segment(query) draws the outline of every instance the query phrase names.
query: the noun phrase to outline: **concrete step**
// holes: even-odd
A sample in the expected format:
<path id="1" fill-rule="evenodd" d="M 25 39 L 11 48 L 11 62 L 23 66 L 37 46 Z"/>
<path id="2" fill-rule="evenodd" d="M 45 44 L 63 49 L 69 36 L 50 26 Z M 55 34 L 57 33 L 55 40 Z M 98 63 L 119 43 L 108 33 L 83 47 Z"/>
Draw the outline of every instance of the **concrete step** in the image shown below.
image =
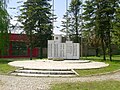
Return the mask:
<path id="1" fill-rule="evenodd" d="M 38 77 L 64 77 L 75 76 L 77 75 L 68 75 L 66 74 L 67 75 L 62 75 L 56 74 L 58 75 L 45 74 L 34 74 L 30 73 L 32 74 L 26 73 L 11 73 L 12 75 L 21 76 L 25 76 Z"/>
<path id="2" fill-rule="evenodd" d="M 68 69 L 30 69 L 20 68 L 22 69 L 15 70 L 15 71 L 11 73 L 11 75 L 22 76 L 32 76 L 36 77 L 34 76 L 38 77 L 42 76 L 45 77 L 43 76 L 47 77 L 45 76 L 59 77 L 73 76 L 76 76 L 77 74 L 74 70 Z"/>
<path id="3" fill-rule="evenodd" d="M 45 74 L 58 75 L 56 74 L 63 75 L 69 75 L 73 74 L 74 76 L 75 73 L 71 71 L 48 71 L 44 70 L 46 71 L 40 70 L 16 70 L 13 72 L 20 73 L 27 73 L 32 74 L 30 73 L 35 74 Z"/>
<path id="4" fill-rule="evenodd" d="M 21 68 L 18 70 L 36 70 L 49 71 L 71 71 L 71 69 L 57 69 L 59 68 L 55 69 L 39 69 L 27 68 Z"/>

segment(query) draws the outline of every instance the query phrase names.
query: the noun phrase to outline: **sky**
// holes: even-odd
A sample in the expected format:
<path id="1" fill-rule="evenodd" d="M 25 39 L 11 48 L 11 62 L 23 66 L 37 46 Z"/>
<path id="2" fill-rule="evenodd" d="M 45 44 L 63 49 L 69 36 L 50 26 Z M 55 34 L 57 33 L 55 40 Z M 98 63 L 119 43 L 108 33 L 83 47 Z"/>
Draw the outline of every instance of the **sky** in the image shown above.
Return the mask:
<path id="1" fill-rule="evenodd" d="M 54 27 L 55 27 L 53 32 L 55 33 L 53 34 L 64 34 L 61 32 L 60 31 L 62 27 L 61 26 L 61 21 L 63 17 L 64 13 L 65 15 L 66 9 L 66 2 L 67 0 L 54 0 L 54 13 L 57 17 L 57 19 L 55 23 L 54 22 Z M 13 19 L 11 22 L 11 23 L 15 25 L 17 22 L 15 17 L 13 16 L 16 16 L 20 14 L 20 12 L 18 8 L 17 7 L 21 5 L 16 2 L 21 1 L 27 1 L 25 0 L 9 0 L 8 6 L 8 12 Z M 17 10 L 13 9 L 9 9 L 9 8 L 13 7 L 17 8 Z M 70 0 L 68 0 L 68 4 L 72 1 Z M 56 28 L 59 27 L 61 28 Z"/>

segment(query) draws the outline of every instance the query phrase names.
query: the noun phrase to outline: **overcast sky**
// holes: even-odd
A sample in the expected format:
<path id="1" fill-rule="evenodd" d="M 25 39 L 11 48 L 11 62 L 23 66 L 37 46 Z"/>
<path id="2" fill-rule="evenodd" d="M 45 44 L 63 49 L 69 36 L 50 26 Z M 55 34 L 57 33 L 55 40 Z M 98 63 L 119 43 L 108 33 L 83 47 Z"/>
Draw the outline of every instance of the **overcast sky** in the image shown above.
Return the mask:
<path id="1" fill-rule="evenodd" d="M 61 26 L 59 25 L 61 25 L 61 21 L 63 17 L 64 13 L 65 15 L 66 9 L 66 0 L 54 0 L 54 4 L 55 12 L 54 12 L 56 16 L 57 14 L 58 19 L 57 17 L 57 22 L 54 23 L 54 26 L 57 27 L 55 26 L 59 27 L 60 27 L 60 28 L 54 28 L 54 33 L 57 34 L 61 34 L 61 32 L 59 31 L 61 28 Z M 16 2 L 21 1 L 27 1 L 25 0 L 9 0 L 8 6 L 8 11 L 9 13 L 13 18 L 15 20 L 14 16 L 16 16 L 20 13 L 19 10 L 20 9 L 15 10 L 9 9 L 9 8 L 14 7 L 18 8 L 16 7 L 21 6 Z M 12 21 L 13 24 L 17 23 L 15 22 L 17 21 Z M 68 3 L 72 2 L 70 1 L 72 0 L 68 0 Z"/>

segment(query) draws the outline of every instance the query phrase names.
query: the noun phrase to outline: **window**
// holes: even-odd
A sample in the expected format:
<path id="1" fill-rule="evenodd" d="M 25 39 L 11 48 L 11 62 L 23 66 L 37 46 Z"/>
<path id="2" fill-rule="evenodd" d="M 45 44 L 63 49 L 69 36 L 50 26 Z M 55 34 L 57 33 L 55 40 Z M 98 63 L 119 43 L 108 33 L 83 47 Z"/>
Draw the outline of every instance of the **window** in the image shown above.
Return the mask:
<path id="1" fill-rule="evenodd" d="M 12 55 L 16 56 L 20 56 L 25 55 L 23 56 L 27 55 L 27 48 L 25 43 L 23 42 L 12 42 Z"/>

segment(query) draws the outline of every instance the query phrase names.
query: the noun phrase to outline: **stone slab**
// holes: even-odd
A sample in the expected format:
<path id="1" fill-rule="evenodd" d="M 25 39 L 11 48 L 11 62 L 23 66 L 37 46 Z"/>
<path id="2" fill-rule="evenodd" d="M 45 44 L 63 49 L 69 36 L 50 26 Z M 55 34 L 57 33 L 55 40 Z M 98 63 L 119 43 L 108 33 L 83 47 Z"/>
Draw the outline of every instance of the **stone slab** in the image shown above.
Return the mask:
<path id="1" fill-rule="evenodd" d="M 78 60 L 76 63 L 73 61 L 74 62 L 70 61 L 71 62 L 63 61 L 59 61 L 45 60 L 36 60 L 32 61 L 15 61 L 8 63 L 8 64 L 12 66 L 25 68 L 36 69 L 89 69 L 100 68 L 109 66 L 110 65 L 103 62 L 93 62 L 83 63 L 79 63 L 78 61 L 82 61 L 83 60 Z"/>
<path id="2" fill-rule="evenodd" d="M 12 75 L 14 75 L 18 76 L 16 75 L 21 76 L 25 76 L 38 77 L 66 77 L 77 76 L 75 75 L 52 75 L 40 74 L 35 74 L 23 73 L 12 73 Z"/>
<path id="3" fill-rule="evenodd" d="M 48 59 L 58 58 L 62 59 L 60 58 L 65 59 L 79 59 L 80 57 L 80 50 L 79 47 L 80 49 L 79 43 L 74 43 L 71 41 L 66 41 L 66 43 L 62 43 L 62 36 L 60 35 L 54 35 L 54 40 L 48 40 Z"/>
<path id="4" fill-rule="evenodd" d="M 44 70 L 46 71 L 42 70 L 28 70 L 24 69 L 26 70 L 15 70 L 15 72 L 22 73 L 30 73 L 43 74 L 76 74 L 71 71 L 48 71 Z"/>

